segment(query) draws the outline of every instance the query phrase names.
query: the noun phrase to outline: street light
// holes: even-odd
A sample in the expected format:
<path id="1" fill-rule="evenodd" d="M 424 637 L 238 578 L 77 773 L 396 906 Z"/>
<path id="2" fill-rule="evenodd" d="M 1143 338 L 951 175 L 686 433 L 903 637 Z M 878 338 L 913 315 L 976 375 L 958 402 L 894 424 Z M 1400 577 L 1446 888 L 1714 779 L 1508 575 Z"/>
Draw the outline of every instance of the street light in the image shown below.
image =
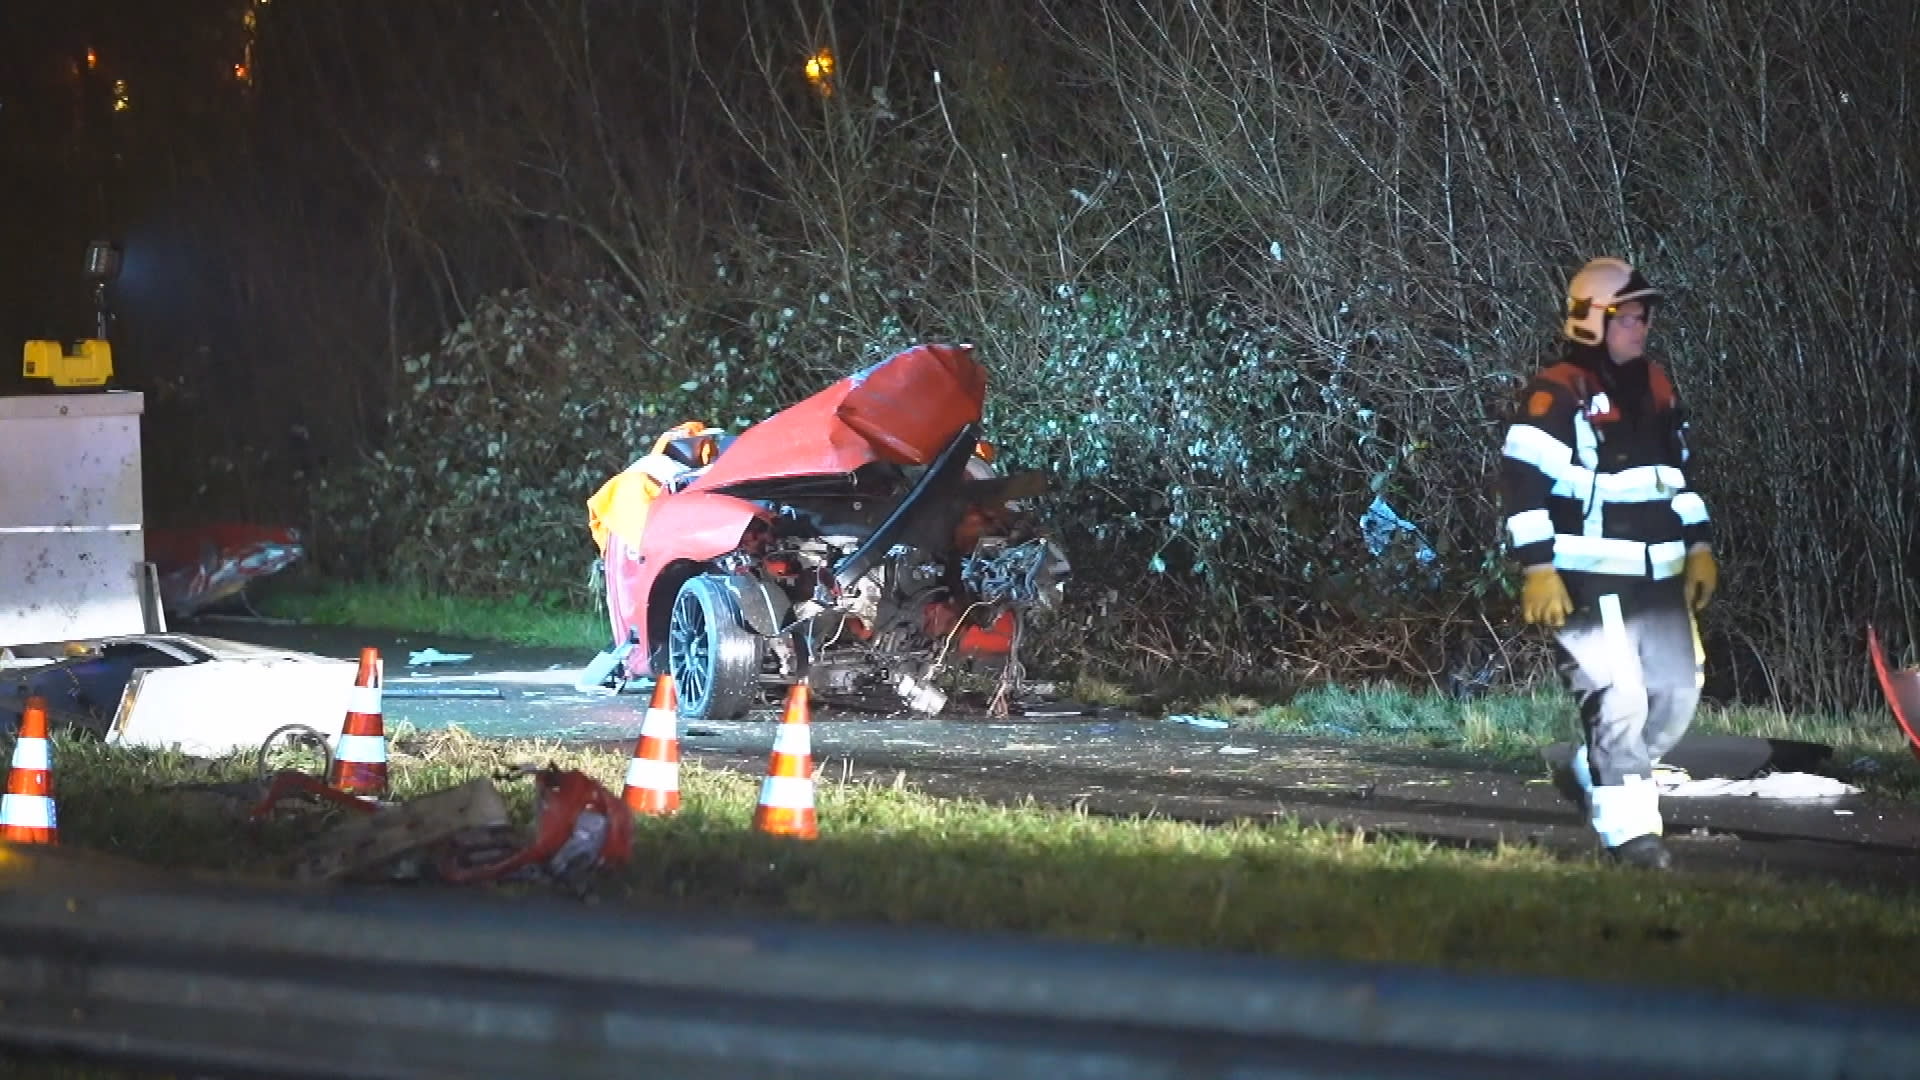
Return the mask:
<path id="1" fill-rule="evenodd" d="M 122 259 L 121 251 L 106 240 L 96 240 L 90 244 L 86 252 L 85 275 L 92 284 L 96 311 L 96 338 L 105 339 L 109 336 L 110 315 L 107 303 L 107 286 L 119 275 Z"/>

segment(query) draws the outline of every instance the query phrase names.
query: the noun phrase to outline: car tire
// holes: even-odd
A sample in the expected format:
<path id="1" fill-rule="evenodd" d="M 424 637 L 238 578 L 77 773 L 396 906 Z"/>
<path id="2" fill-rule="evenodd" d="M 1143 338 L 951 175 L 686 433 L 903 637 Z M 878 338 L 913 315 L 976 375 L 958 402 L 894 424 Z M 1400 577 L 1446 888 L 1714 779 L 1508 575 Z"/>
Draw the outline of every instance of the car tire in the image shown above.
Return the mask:
<path id="1" fill-rule="evenodd" d="M 668 638 L 668 669 L 673 676 L 681 720 L 688 722 L 732 720 L 748 712 L 757 698 L 762 641 L 745 626 L 734 594 L 717 576 L 705 574 L 688 579 L 677 592 L 671 611 Z"/>

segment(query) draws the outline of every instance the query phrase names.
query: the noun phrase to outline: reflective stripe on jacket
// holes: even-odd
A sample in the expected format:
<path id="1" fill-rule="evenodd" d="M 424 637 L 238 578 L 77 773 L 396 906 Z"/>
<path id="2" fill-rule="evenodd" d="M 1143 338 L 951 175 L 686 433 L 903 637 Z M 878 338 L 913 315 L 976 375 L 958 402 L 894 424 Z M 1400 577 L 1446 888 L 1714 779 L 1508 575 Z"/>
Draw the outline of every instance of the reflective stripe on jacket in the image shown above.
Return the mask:
<path id="1" fill-rule="evenodd" d="M 1636 405 L 1611 400 L 1591 371 L 1573 362 L 1559 362 L 1537 373 L 1521 392 L 1519 413 L 1508 430 L 1503 448 L 1502 485 L 1507 547 L 1522 566 L 1549 564 L 1568 574 L 1664 579 L 1681 575 L 1690 545 L 1711 542 L 1711 523 L 1704 499 L 1690 488 L 1686 470 L 1692 463 L 1686 416 L 1665 370 L 1649 360 L 1646 400 Z"/>

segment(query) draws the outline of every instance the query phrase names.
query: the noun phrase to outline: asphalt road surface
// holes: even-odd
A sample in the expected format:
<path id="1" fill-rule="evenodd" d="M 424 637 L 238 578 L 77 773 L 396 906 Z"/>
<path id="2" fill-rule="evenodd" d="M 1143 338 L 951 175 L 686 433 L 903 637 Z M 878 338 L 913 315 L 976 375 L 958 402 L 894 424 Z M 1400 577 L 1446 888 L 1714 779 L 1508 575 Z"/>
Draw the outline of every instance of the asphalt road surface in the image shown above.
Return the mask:
<path id="1" fill-rule="evenodd" d="M 1470 847 L 1530 842 L 1570 857 L 1590 857 L 1594 847 L 1563 776 L 1557 784 L 1545 760 L 1528 768 L 1499 768 L 1460 754 L 1269 734 L 1243 728 L 1207 729 L 1117 711 L 1035 701 L 1023 715 L 998 720 L 960 704 L 937 717 L 832 706 L 814 708 L 813 747 L 818 776 L 835 780 L 904 782 L 930 794 L 1016 803 L 1027 798 L 1109 814 L 1145 813 L 1204 822 L 1289 819 Z M 480 736 L 593 743 L 630 750 L 647 704 L 644 691 L 615 695 L 574 685 L 589 654 L 376 632 L 220 620 L 175 630 L 351 658 L 368 644 L 381 649 L 386 671 L 385 715 L 389 723 L 436 729 L 457 725 Z M 1859 796 L 1806 800 L 1741 797 L 1669 798 L 1663 801 L 1670 839 L 1682 866 L 1699 870 L 1749 869 L 1904 890 L 1920 890 L 1920 807 Z M 684 760 L 759 775 L 765 768 L 778 711 L 770 707 L 741 721 L 688 727 L 681 732 Z M 1818 748 L 1753 739 L 1693 737 L 1669 758 L 1700 776 L 1742 777 L 1764 766 L 1796 772 Z M 471 656 L 457 663 L 410 663 L 428 650 Z"/>

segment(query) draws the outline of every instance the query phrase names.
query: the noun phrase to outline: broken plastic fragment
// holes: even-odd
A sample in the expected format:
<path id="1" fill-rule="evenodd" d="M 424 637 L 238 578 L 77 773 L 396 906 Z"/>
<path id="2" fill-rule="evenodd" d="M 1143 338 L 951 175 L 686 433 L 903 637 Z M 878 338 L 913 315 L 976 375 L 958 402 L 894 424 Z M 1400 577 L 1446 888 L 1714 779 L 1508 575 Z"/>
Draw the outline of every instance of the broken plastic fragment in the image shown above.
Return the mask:
<path id="1" fill-rule="evenodd" d="M 472 659 L 472 654 L 443 653 L 431 647 L 426 649 L 410 652 L 408 667 L 416 667 L 437 664 L 455 664 L 467 662 Z"/>
<path id="2" fill-rule="evenodd" d="M 1861 793 L 1862 789 L 1831 777 L 1807 773 L 1776 772 L 1752 779 L 1710 778 L 1694 780 L 1662 789 L 1661 797 L 1753 797 L 1790 800 L 1837 798 Z"/>
<path id="3" fill-rule="evenodd" d="M 621 665 L 632 650 L 632 643 L 627 643 L 616 649 L 603 650 L 582 669 L 574 684 L 576 690 L 584 692 L 610 688 L 609 681 L 615 669 Z"/>
<path id="4" fill-rule="evenodd" d="M 1381 495 L 1376 494 L 1367 511 L 1361 516 L 1360 526 L 1370 553 L 1376 556 L 1383 554 L 1396 533 L 1404 532 L 1412 534 L 1415 544 L 1414 558 L 1420 563 L 1427 564 L 1435 559 L 1435 553 L 1415 524 L 1396 513 Z"/>

